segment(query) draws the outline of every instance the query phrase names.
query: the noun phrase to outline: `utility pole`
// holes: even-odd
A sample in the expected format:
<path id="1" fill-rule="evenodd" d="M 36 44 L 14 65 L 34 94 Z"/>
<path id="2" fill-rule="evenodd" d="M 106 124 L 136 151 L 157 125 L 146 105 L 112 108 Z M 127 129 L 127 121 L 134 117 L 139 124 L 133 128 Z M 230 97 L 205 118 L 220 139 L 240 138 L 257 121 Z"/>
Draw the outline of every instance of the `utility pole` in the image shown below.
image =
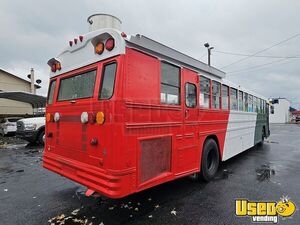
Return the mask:
<path id="1" fill-rule="evenodd" d="M 34 77 L 34 70 L 32 67 L 30 71 L 31 86 L 31 93 L 34 94 L 35 94 L 35 90 L 34 83 L 35 82 Z"/>
<path id="2" fill-rule="evenodd" d="M 208 64 L 210 67 L 211 63 L 210 59 L 211 55 L 211 50 L 215 48 L 213 47 L 208 47 L 210 46 L 209 43 L 205 43 L 204 46 L 207 48 L 208 52 Z"/>

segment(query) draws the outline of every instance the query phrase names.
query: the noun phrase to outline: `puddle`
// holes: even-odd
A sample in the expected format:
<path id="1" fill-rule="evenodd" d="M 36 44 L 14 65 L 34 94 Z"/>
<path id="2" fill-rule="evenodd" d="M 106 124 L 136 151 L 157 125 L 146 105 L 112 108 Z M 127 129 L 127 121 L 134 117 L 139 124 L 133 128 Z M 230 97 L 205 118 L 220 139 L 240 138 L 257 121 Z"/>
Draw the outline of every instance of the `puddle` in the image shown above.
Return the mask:
<path id="1" fill-rule="evenodd" d="M 278 144 L 280 143 L 275 141 L 269 140 L 268 140 L 264 142 L 274 144 Z"/>
<path id="2" fill-rule="evenodd" d="M 230 174 L 233 174 L 233 172 L 226 169 L 223 169 L 222 172 L 215 177 L 214 180 L 217 180 L 228 179 Z"/>
<path id="3" fill-rule="evenodd" d="M 269 181 L 271 178 L 271 176 L 275 175 L 275 170 L 271 168 L 269 164 L 265 164 L 261 165 L 261 167 L 256 169 L 257 176 L 257 180 L 260 181 Z"/>

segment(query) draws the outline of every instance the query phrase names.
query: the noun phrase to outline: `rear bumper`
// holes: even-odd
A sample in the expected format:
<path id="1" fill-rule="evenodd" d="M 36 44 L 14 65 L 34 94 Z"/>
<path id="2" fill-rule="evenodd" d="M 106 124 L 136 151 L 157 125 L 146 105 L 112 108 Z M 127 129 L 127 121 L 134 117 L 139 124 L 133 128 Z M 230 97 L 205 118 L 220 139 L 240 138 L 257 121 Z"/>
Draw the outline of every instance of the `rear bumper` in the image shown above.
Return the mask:
<path id="1" fill-rule="evenodd" d="M 69 159 L 60 156 L 52 153 L 46 152 L 43 159 L 43 167 L 59 174 L 70 179 L 87 187 L 88 188 L 93 190 L 110 198 L 120 198 L 130 194 L 134 190 L 135 184 L 134 180 L 135 169 L 133 168 L 118 171 L 110 170 L 105 170 L 95 166 Z"/>

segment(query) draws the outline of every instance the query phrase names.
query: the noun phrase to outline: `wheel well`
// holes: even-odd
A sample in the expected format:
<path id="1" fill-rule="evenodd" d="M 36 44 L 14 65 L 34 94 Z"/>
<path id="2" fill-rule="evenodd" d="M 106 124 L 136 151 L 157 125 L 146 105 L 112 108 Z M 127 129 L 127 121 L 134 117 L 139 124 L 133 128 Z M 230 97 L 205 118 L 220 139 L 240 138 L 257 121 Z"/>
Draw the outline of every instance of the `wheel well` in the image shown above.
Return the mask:
<path id="1" fill-rule="evenodd" d="M 45 126 L 43 126 L 39 128 L 36 138 L 38 139 L 38 138 L 41 133 L 41 132 L 45 130 Z"/>
<path id="2" fill-rule="evenodd" d="M 219 154 L 219 156 L 220 162 L 222 157 L 221 156 L 220 147 L 218 139 L 219 138 L 215 135 L 210 135 L 208 136 L 207 136 L 203 144 L 203 147 L 201 148 L 204 148 L 204 145 L 207 140 L 212 139 L 217 143 Z"/>

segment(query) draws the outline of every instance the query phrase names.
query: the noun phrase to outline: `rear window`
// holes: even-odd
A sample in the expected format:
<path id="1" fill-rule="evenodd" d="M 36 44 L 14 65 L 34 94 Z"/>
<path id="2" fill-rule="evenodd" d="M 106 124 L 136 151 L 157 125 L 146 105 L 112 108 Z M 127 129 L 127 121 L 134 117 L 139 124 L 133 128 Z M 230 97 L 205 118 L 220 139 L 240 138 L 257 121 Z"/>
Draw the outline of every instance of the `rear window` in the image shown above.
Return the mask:
<path id="1" fill-rule="evenodd" d="M 110 99 L 112 96 L 114 91 L 114 87 L 116 71 L 117 64 L 116 63 L 112 63 L 104 66 L 103 72 L 101 85 L 100 92 L 100 99 Z"/>
<path id="2" fill-rule="evenodd" d="M 65 78 L 60 80 L 59 90 L 58 97 L 58 101 L 70 100 L 77 99 L 85 98 L 89 98 L 93 96 L 94 89 L 96 76 L 96 70 L 95 70 L 83 73 L 71 77 Z"/>

